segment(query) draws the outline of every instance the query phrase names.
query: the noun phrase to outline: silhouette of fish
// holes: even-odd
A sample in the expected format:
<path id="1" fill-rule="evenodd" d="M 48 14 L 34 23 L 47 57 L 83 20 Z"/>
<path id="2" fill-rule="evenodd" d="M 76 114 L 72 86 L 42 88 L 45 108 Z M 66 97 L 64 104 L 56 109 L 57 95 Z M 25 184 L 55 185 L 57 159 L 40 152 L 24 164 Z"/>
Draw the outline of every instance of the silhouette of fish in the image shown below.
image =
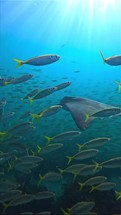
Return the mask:
<path id="1" fill-rule="evenodd" d="M 85 130 L 87 127 L 90 121 L 92 121 L 92 118 L 90 118 L 87 122 L 86 119 L 86 114 L 92 115 L 98 111 L 103 110 L 109 108 L 114 108 L 116 107 L 112 106 L 102 103 L 92 100 L 86 98 L 72 97 L 65 97 L 60 101 L 60 105 L 62 105 L 63 109 L 64 109 L 70 112 L 72 116 L 72 117 L 80 130 Z"/>

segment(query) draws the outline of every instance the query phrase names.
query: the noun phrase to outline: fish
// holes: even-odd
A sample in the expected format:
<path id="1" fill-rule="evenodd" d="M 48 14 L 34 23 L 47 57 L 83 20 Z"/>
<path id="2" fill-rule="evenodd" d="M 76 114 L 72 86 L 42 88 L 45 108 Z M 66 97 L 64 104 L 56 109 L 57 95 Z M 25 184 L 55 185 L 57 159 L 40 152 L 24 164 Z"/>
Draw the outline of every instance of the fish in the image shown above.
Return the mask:
<path id="1" fill-rule="evenodd" d="M 86 149 L 88 150 L 84 150 L 82 151 L 77 153 L 71 157 L 72 156 L 66 156 L 68 160 L 68 164 L 73 160 L 71 159 L 82 160 L 93 157 L 94 156 L 99 152 L 99 150 L 93 149 Z"/>
<path id="2" fill-rule="evenodd" d="M 81 170 L 81 168 L 82 170 L 84 166 L 85 168 L 86 164 L 73 164 L 75 165 L 71 165 L 67 167 L 64 169 L 58 168 L 59 172 L 63 175 L 65 172 L 70 173 L 74 175 L 74 180 L 78 174 L 79 176 L 79 174 Z"/>
<path id="3" fill-rule="evenodd" d="M 56 91 L 56 87 L 49 87 L 51 88 L 47 88 L 39 91 L 33 98 L 29 97 L 28 98 L 30 102 L 31 105 L 34 99 L 35 100 L 36 100 L 47 96 L 51 94 Z"/>
<path id="4" fill-rule="evenodd" d="M 15 142 L 8 143 L 10 142 L 7 143 L 9 144 L 8 147 L 10 151 L 22 153 L 27 151 L 27 149 L 26 145 L 21 143 L 22 142 L 17 141 Z"/>
<path id="5" fill-rule="evenodd" d="M 18 160 L 20 160 L 22 162 L 27 162 L 38 163 L 44 160 L 42 159 L 44 158 L 42 158 L 38 156 L 34 156 L 28 155 L 30 156 L 24 156 L 17 159 Z"/>
<path id="6" fill-rule="evenodd" d="M 24 130 L 25 131 L 30 127 L 32 126 L 32 122 L 28 122 L 30 121 L 27 122 L 23 122 L 15 125 L 7 130 L 8 135 L 9 133 L 15 135 L 13 134 L 18 134 L 20 130 L 21 131 L 22 130 L 23 131 Z"/>
<path id="7" fill-rule="evenodd" d="M 82 183 L 83 182 L 80 182 L 78 183 L 80 187 L 80 191 L 84 186 L 91 185 L 89 186 L 96 185 L 102 183 L 107 180 L 107 177 L 103 176 L 95 176 L 97 177 L 93 177 L 88 179 Z"/>
<path id="8" fill-rule="evenodd" d="M 73 138 L 81 135 L 81 132 L 77 131 L 67 131 L 69 132 L 65 132 L 57 135 L 53 137 L 44 136 L 45 138 L 46 140 L 47 138 L 47 143 L 49 143 L 53 141 L 60 141 L 65 140 L 69 140 L 73 139 Z"/>
<path id="9" fill-rule="evenodd" d="M 52 143 L 54 144 L 50 144 L 46 146 L 41 148 L 40 146 L 37 146 L 38 150 L 37 149 L 37 154 L 46 154 L 61 148 L 63 147 L 63 144 L 59 143 Z"/>
<path id="10" fill-rule="evenodd" d="M 20 184 L 7 180 L 3 181 L 0 181 L 0 192 L 7 192 L 11 190 L 18 189 L 16 188 L 20 187 Z"/>
<path id="11" fill-rule="evenodd" d="M 61 110 L 62 106 L 60 105 L 54 105 L 56 106 L 51 106 L 45 109 L 37 114 L 32 114 L 31 112 L 32 119 L 37 119 L 38 120 L 42 117 L 47 117 L 52 115 L 56 113 Z"/>
<path id="12" fill-rule="evenodd" d="M 117 157 L 110 159 L 101 163 L 100 165 L 101 165 L 106 168 L 121 168 L 121 157 Z"/>
<path id="13" fill-rule="evenodd" d="M 102 166 L 97 164 L 90 164 L 92 165 L 87 165 L 84 167 L 82 167 L 84 168 L 80 170 L 82 171 L 80 171 L 79 175 L 84 176 L 92 175 L 98 172 L 102 169 Z"/>
<path id="14" fill-rule="evenodd" d="M 90 191 L 91 192 L 95 190 L 102 191 L 106 191 L 110 190 L 115 189 L 116 185 L 115 183 L 111 182 L 106 182 L 102 183 L 94 187 L 93 185 Z"/>
<path id="15" fill-rule="evenodd" d="M 30 202 L 34 200 L 34 195 L 28 194 L 23 194 L 19 196 L 8 203 L 4 203 L 3 205 L 4 207 L 2 213 L 5 214 L 6 214 L 6 210 L 10 207 L 12 206 L 12 207 L 25 204 Z"/>
<path id="16" fill-rule="evenodd" d="M 103 62 L 111 66 L 117 66 L 121 65 L 121 55 L 116 55 L 111 57 L 105 58 L 104 57 L 101 51 L 100 52 L 101 56 L 103 60 Z"/>
<path id="17" fill-rule="evenodd" d="M 25 112 L 18 118 L 20 119 L 24 119 L 30 116 L 31 112 L 29 111 Z"/>
<path id="18" fill-rule="evenodd" d="M 15 199 L 10 202 L 9 201 L 9 206 L 13 206 L 22 205 L 32 201 L 35 199 L 35 196 L 30 194 L 22 194 L 22 195 Z"/>
<path id="19" fill-rule="evenodd" d="M 72 206 L 72 208 L 67 208 L 66 212 L 62 207 L 61 210 L 62 211 L 64 215 L 79 215 L 84 214 L 82 215 L 86 214 L 85 215 L 89 214 L 89 213 L 94 206 L 95 206 L 95 202 L 90 202 L 92 201 L 88 202 L 79 202 Z"/>
<path id="20" fill-rule="evenodd" d="M 65 97 L 60 101 L 60 105 L 62 105 L 63 109 L 70 112 L 75 122 L 79 129 L 83 131 L 84 130 L 88 127 L 89 124 L 92 120 L 90 116 L 89 120 L 86 120 L 86 114 L 90 115 L 89 116 L 99 111 L 103 110 L 107 108 L 117 108 L 113 106 L 112 106 L 102 103 L 92 100 L 86 98 L 72 97 Z"/>
<path id="21" fill-rule="evenodd" d="M 55 86 L 56 87 L 56 91 L 63 89 L 67 87 L 72 83 L 68 81 L 69 82 L 65 82 Z"/>
<path id="22" fill-rule="evenodd" d="M 96 138 L 88 141 L 83 144 L 77 144 L 77 145 L 79 149 L 80 152 L 82 149 L 86 149 L 95 148 L 96 146 L 96 148 L 100 147 L 104 145 L 109 141 L 111 140 L 111 138 L 103 137 L 99 138 Z"/>
<path id="23" fill-rule="evenodd" d="M 40 173 L 39 176 L 39 180 L 38 185 L 44 181 L 50 182 L 54 182 L 59 181 L 62 179 L 62 175 L 60 173 L 54 172 L 47 172 L 43 177 Z"/>
<path id="24" fill-rule="evenodd" d="M 35 194 L 35 200 L 45 199 L 54 198 L 55 197 L 55 193 L 47 191 L 42 191 Z"/>
<path id="25" fill-rule="evenodd" d="M 28 74 L 21 76 L 17 78 L 14 78 L 10 81 L 6 81 L 5 85 L 6 83 L 6 85 L 9 84 L 15 84 L 22 83 L 26 81 L 31 79 L 33 76 L 32 74 Z"/>
<path id="26" fill-rule="evenodd" d="M 60 56 L 59 55 L 51 54 L 46 54 L 48 55 L 43 55 L 34 57 L 26 60 L 24 61 L 19 60 L 15 58 L 13 58 L 13 62 L 14 61 L 17 63 L 16 68 L 18 68 L 24 64 L 27 64 L 37 66 L 41 66 L 53 63 L 59 60 L 60 58 Z"/>
<path id="27" fill-rule="evenodd" d="M 121 108 L 107 108 L 96 112 L 93 114 L 89 116 L 87 113 L 86 118 L 85 120 L 87 121 L 90 117 L 96 118 L 97 117 L 101 118 L 102 116 L 102 118 L 107 117 L 117 116 L 121 115 Z"/>
<path id="28" fill-rule="evenodd" d="M 76 164 L 69 166 L 63 170 L 66 172 L 68 172 L 74 174 L 79 174 L 82 168 L 86 166 L 86 164 Z"/>
<path id="29" fill-rule="evenodd" d="M 9 190 L 6 192 L 4 192 L 0 194 L 0 203 L 5 203 L 3 202 L 9 201 L 13 199 L 14 199 L 22 194 L 22 191 L 18 190 Z"/>
<path id="30" fill-rule="evenodd" d="M 39 91 L 39 89 L 35 89 L 33 90 L 24 97 L 20 99 L 22 100 L 22 101 L 31 97 L 35 96 Z"/>
<path id="31" fill-rule="evenodd" d="M 29 173 L 30 172 L 31 174 L 31 169 L 32 169 L 38 166 L 39 165 L 34 162 L 28 161 L 24 161 L 22 162 L 16 163 L 15 165 L 15 169 L 21 172 L 25 173 Z"/>

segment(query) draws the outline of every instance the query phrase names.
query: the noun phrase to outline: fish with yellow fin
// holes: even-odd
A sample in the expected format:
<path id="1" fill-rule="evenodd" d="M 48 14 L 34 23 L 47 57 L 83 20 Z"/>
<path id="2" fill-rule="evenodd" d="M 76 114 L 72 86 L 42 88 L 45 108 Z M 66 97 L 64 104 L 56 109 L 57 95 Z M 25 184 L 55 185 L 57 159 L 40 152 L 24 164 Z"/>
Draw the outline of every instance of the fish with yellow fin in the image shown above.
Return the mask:
<path id="1" fill-rule="evenodd" d="M 34 57 L 24 61 L 14 58 L 13 57 L 13 61 L 15 61 L 17 63 L 16 68 L 18 68 L 24 64 L 27 64 L 37 66 L 41 66 L 45 65 L 50 64 L 59 60 L 60 56 L 53 54 L 46 54 L 48 55 L 43 55 Z"/>

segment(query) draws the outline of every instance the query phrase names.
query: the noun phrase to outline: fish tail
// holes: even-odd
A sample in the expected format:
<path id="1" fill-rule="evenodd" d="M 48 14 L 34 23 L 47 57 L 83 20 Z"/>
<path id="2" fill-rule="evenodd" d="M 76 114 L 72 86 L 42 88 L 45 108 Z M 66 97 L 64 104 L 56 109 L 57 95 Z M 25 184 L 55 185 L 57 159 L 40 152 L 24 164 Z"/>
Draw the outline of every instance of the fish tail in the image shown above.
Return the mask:
<path id="1" fill-rule="evenodd" d="M 92 161 L 95 165 L 95 170 L 94 168 L 95 172 L 100 166 L 101 168 L 101 164 L 93 160 Z"/>
<path id="2" fill-rule="evenodd" d="M 90 192 L 93 192 L 95 189 L 94 185 L 93 187 L 92 185 L 91 188 Z"/>
<path id="3" fill-rule="evenodd" d="M 6 81 L 4 82 L 4 86 L 6 86 L 11 83 Z"/>
<path id="4" fill-rule="evenodd" d="M 30 104 L 31 106 L 33 102 L 33 98 L 29 97 L 28 98 Z"/>
<path id="5" fill-rule="evenodd" d="M 72 157 L 71 156 L 67 156 L 65 157 L 69 160 L 68 161 L 67 165 L 69 165 L 72 160 Z"/>
<path id="6" fill-rule="evenodd" d="M 13 62 L 14 61 L 17 63 L 16 68 L 19 68 L 22 64 L 23 66 L 23 62 L 22 61 L 15 58 L 13 58 Z"/>
<path id="7" fill-rule="evenodd" d="M 36 156 L 36 152 L 35 152 L 32 150 L 31 149 L 32 156 Z"/>
<path id="8" fill-rule="evenodd" d="M 75 174 L 74 172 L 73 181 L 74 182 L 77 176 L 76 172 Z"/>
<path id="9" fill-rule="evenodd" d="M 121 89 L 121 83 L 117 81 L 114 82 L 118 85 L 118 91 L 120 91 Z"/>
<path id="10" fill-rule="evenodd" d="M 40 173 L 39 176 L 39 181 L 37 185 L 39 186 L 42 182 L 44 179 L 44 175 L 43 177 Z"/>
<path id="11" fill-rule="evenodd" d="M 105 59 L 100 49 L 99 51 L 100 53 L 104 63 L 105 65 Z"/>
<path id="12" fill-rule="evenodd" d="M 79 182 L 78 185 L 79 183 L 80 191 L 81 191 L 84 186 L 84 183 Z"/>
<path id="13" fill-rule="evenodd" d="M 31 114 L 32 120 L 36 119 L 39 123 L 40 117 L 38 114 L 32 114 L 31 112 L 30 116 Z"/>
<path id="14" fill-rule="evenodd" d="M 49 144 L 53 139 L 53 138 L 46 136 L 43 137 L 47 140 L 47 144 Z"/>
<path id="15" fill-rule="evenodd" d="M 42 149 L 38 144 L 37 147 L 37 154 L 41 154 L 39 153 L 43 150 Z"/>
<path id="16" fill-rule="evenodd" d="M 121 199 L 121 192 L 115 191 L 116 196 L 116 200 L 117 200 Z"/>
<path id="17" fill-rule="evenodd" d="M 6 211 L 9 206 L 9 202 L 8 204 L 4 202 L 3 204 L 2 202 L 3 206 L 3 210 L 1 214 L 6 214 Z"/>
<path id="18" fill-rule="evenodd" d="M 64 173 L 64 169 L 58 168 L 57 168 L 61 175 L 65 174 Z"/>
<path id="19" fill-rule="evenodd" d="M 69 215 L 70 213 L 65 211 L 63 208 L 60 208 L 63 214 L 65 215 Z"/>
<path id="20" fill-rule="evenodd" d="M 85 114 L 85 122 L 89 121 L 90 119 L 90 118 L 89 114 Z"/>
<path id="21" fill-rule="evenodd" d="M 8 171 L 9 173 L 12 169 L 13 171 L 14 166 L 14 162 L 9 162 L 8 160 Z"/>
<path id="22" fill-rule="evenodd" d="M 83 146 L 82 144 L 77 144 L 78 150 L 80 152 L 82 150 Z"/>

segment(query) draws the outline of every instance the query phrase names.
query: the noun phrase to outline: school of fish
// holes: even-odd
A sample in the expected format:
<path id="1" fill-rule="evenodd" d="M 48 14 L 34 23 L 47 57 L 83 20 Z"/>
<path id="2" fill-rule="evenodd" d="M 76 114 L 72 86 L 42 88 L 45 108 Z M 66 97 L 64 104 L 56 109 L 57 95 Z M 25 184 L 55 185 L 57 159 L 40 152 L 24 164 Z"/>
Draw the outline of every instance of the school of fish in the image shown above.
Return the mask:
<path id="1" fill-rule="evenodd" d="M 33 83 L 34 73 L 30 74 L 26 74 L 15 77 L 0 77 L 0 86 L 2 90 L 8 91 L 7 98 L 1 95 L 0 102 L 0 198 L 1 210 L 0 214 L 9 214 L 9 210 L 15 214 L 14 209 L 18 206 L 38 202 L 51 200 L 55 205 L 58 198 L 58 190 L 61 190 L 65 183 L 70 184 L 75 182 L 80 194 L 87 186 L 87 198 L 79 201 L 67 208 L 59 208 L 60 214 L 69 215 L 87 215 L 91 214 L 98 215 L 98 210 L 94 198 L 89 200 L 88 194 L 96 192 L 100 195 L 104 192 L 114 191 L 115 197 L 115 201 L 121 201 L 121 190 L 119 191 L 116 181 L 112 180 L 103 172 L 113 170 L 117 170 L 121 173 L 121 156 L 115 156 L 107 159 L 105 155 L 103 160 L 100 160 L 100 153 L 105 154 L 105 152 L 111 145 L 111 137 L 101 135 L 84 141 L 81 137 L 85 135 L 84 131 L 91 127 L 91 123 L 98 121 L 102 124 L 103 119 L 115 120 L 114 117 L 120 117 L 121 113 L 121 108 L 85 98 L 71 97 L 67 96 L 66 87 L 71 88 L 72 81 L 63 82 L 50 86 L 41 87 L 41 83 L 38 79 L 38 85 Z M 25 60 L 19 60 L 13 57 L 13 61 L 17 63 L 16 69 L 25 64 L 26 69 L 29 64 L 36 73 L 34 66 L 45 66 L 56 62 L 61 59 L 59 55 L 53 54 L 38 56 Z M 121 66 L 121 55 L 113 56 L 105 59 L 101 51 L 100 52 L 103 62 L 112 66 Z M 18 215 L 33 214 L 37 215 L 41 214 L 52 214 L 51 210 L 42 211 L 40 205 L 40 212 L 26 211 L 22 212 L 18 210 Z M 68 121 L 68 115 L 71 116 L 76 124 L 74 124 L 74 130 L 67 127 L 64 123 L 66 119 L 66 113 Z M 46 126 L 44 135 L 41 136 L 41 130 L 52 117 L 52 125 L 56 124 L 54 132 Z M 60 101 L 54 104 L 52 102 L 55 93 L 58 97 Z M 16 88 L 17 96 L 11 92 L 9 85 Z M 74 149 L 71 154 L 67 149 L 74 142 Z M 29 89 L 23 93 L 22 84 L 27 84 Z M 115 81 L 118 86 L 118 91 L 121 91 L 121 82 Z M 64 90 L 63 97 L 59 97 L 59 90 Z M 12 103 L 13 107 L 12 111 L 6 111 Z M 17 99 L 17 106 L 14 110 L 14 101 Z M 60 161 L 64 160 L 66 164 L 60 166 Z M 42 100 L 46 97 L 50 98 L 50 100 Z M 121 185 L 121 178 L 118 178 L 118 180 Z M 57 123 L 59 117 L 62 119 Z M 62 130 L 59 128 L 62 123 Z M 9 95 L 12 100 L 8 99 Z M 62 118 L 61 117 L 63 113 L 65 114 Z M 79 73 L 78 69 L 75 73 Z M 59 196 L 63 195 L 63 191 Z"/>

